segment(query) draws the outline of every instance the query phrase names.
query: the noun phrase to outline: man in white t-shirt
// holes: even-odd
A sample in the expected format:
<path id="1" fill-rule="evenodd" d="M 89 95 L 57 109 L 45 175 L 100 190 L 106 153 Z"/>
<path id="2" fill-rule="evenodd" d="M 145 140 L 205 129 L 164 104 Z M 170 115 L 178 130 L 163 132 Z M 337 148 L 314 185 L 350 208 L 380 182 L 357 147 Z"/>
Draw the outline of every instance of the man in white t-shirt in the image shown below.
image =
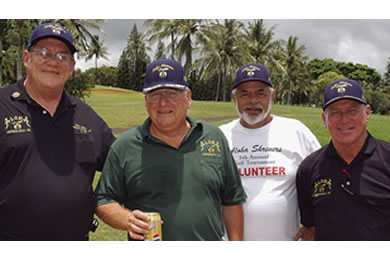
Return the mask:
<path id="1" fill-rule="evenodd" d="M 299 227 L 299 217 L 297 196 L 295 184 L 296 171 L 301 161 L 307 156 L 318 149 L 320 145 L 313 133 L 302 123 L 298 120 L 281 117 L 270 114 L 272 103 L 275 97 L 275 93 L 267 70 L 263 64 L 248 64 L 243 66 L 237 71 L 233 86 L 232 97 L 236 106 L 239 118 L 227 124 L 220 126 L 227 138 L 238 168 L 248 198 L 244 206 L 244 240 L 284 240 L 303 239 L 313 234 L 305 234 Z"/>

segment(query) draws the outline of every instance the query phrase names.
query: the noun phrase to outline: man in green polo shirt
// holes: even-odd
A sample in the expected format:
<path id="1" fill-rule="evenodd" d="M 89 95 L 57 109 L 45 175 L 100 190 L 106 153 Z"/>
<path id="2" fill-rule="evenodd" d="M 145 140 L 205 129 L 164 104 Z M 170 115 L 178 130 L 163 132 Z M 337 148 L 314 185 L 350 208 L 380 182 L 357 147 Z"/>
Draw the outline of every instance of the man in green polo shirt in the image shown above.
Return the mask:
<path id="1" fill-rule="evenodd" d="M 147 112 L 149 116 L 143 124 L 122 134 L 112 146 L 107 159 L 98 185 L 95 192 L 98 216 L 105 222 L 115 228 L 128 231 L 130 240 L 142 240 L 151 228 L 146 222 L 150 219 L 144 212 L 160 212 L 163 221 L 162 230 L 164 240 L 223 240 L 225 224 L 229 240 L 243 240 L 243 217 L 242 204 L 246 198 L 235 163 L 224 135 L 216 126 L 194 120 L 185 114 L 191 104 L 191 92 L 182 67 L 177 61 L 166 59 L 160 59 L 150 64 L 147 68 L 143 90 Z"/>

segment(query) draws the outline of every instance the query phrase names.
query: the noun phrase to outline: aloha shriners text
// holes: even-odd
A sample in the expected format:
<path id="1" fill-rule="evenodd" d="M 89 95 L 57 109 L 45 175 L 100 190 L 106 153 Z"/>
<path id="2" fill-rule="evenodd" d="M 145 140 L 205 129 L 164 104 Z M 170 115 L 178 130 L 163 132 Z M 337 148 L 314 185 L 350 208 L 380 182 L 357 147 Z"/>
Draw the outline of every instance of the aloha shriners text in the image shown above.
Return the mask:
<path id="1" fill-rule="evenodd" d="M 251 152 L 282 152 L 282 147 L 270 147 L 256 144 L 252 146 Z M 232 153 L 247 153 L 249 149 L 245 146 L 241 146 L 243 147 L 234 147 L 232 151 Z"/>

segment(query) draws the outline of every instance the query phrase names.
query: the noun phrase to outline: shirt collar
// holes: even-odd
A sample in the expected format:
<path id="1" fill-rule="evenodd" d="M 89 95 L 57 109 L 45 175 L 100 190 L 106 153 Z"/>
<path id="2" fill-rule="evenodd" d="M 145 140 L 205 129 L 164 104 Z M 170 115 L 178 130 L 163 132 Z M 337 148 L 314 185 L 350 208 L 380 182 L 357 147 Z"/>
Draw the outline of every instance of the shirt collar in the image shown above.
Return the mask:
<path id="1" fill-rule="evenodd" d="M 31 105 L 32 101 L 35 105 L 36 102 L 33 101 L 28 95 L 24 86 L 25 77 L 17 82 L 16 87 L 11 93 L 11 97 L 13 100 L 20 101 L 24 101 Z M 60 101 L 59 107 L 62 106 L 63 108 L 76 106 L 76 99 L 68 94 L 66 91 L 63 91 L 63 94 Z"/>
<path id="2" fill-rule="evenodd" d="M 372 155 L 375 150 L 376 145 L 375 138 L 373 138 L 371 134 L 367 131 L 367 136 L 364 144 L 358 155 L 356 156 L 357 158 L 360 154 L 365 155 Z M 330 142 L 327 149 L 327 154 L 330 158 L 331 157 L 339 156 L 334 146 L 332 141 L 330 141 Z"/>

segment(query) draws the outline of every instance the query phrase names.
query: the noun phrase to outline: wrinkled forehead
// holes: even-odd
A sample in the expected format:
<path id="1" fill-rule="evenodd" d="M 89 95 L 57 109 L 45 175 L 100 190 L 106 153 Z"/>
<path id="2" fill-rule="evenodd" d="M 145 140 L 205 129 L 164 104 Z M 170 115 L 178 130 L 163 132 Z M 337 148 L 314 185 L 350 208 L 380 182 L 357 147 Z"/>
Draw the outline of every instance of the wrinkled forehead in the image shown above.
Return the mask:
<path id="1" fill-rule="evenodd" d="M 256 81 L 246 81 L 237 86 L 237 90 L 240 91 L 254 91 L 269 90 L 270 87 L 265 83 L 264 82 Z"/>
<path id="2" fill-rule="evenodd" d="M 162 87 L 151 91 L 148 93 L 147 94 L 157 93 L 164 92 L 175 92 L 180 93 L 184 92 L 185 89 L 181 90 L 174 88 L 166 87 Z"/>
<path id="3" fill-rule="evenodd" d="M 71 54 L 71 51 L 67 44 L 66 44 L 61 40 L 57 39 L 53 37 L 47 37 L 49 38 L 45 38 L 41 39 L 35 43 L 34 44 L 32 47 L 41 48 L 45 48 L 49 50 L 55 49 L 58 53 L 59 52 L 67 53 Z"/>

